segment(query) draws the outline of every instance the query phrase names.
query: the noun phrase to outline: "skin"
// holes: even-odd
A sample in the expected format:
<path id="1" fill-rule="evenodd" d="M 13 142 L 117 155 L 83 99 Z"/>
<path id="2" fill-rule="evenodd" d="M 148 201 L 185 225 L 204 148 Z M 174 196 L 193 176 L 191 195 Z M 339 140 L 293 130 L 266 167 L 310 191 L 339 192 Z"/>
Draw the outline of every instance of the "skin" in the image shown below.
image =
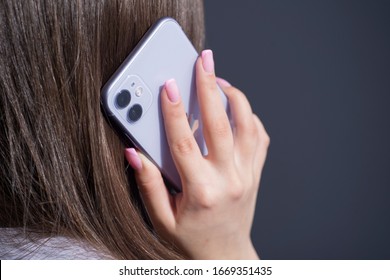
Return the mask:
<path id="1" fill-rule="evenodd" d="M 202 52 L 196 63 L 196 81 L 198 98 L 204 127 L 203 131 L 208 149 L 208 156 L 202 156 L 191 131 L 177 87 L 174 80 L 167 81 L 161 95 L 161 103 L 168 143 L 182 182 L 182 193 L 172 197 L 168 192 L 159 170 L 146 157 L 132 149 L 127 149 L 125 153 L 130 165 L 134 168 L 139 189 L 156 232 L 163 238 L 179 247 L 191 259 L 260 259 L 251 241 L 250 234 L 260 180 L 270 140 L 259 118 L 253 114 L 250 104 L 244 94 L 225 81 L 215 77 L 212 52 L 208 50 Z M 217 80 L 227 97 L 230 105 L 234 126 L 231 127 L 217 88 Z"/>

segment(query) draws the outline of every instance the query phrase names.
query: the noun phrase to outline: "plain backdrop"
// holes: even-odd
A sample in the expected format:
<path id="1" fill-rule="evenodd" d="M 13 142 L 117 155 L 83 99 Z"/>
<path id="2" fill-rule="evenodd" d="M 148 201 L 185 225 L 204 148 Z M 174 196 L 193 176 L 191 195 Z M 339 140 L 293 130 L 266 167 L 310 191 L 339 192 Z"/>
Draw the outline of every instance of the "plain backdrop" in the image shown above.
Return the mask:
<path id="1" fill-rule="evenodd" d="M 217 75 L 224 78 L 244 92 L 250 101 L 254 111 L 262 120 L 271 138 L 269 153 L 263 173 L 252 233 L 255 246 L 263 259 L 390 259 L 390 44 L 390 1 L 302 0 L 269 0 L 213 1 L 209 0 L 205 2 L 206 16 L 206 46 L 214 51 Z"/>

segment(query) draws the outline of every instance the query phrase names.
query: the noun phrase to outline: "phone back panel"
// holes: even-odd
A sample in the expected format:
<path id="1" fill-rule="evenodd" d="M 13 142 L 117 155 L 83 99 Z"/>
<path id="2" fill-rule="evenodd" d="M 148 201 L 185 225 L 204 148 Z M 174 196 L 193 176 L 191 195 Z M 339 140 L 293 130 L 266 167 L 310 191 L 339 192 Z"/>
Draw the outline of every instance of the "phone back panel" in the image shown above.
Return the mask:
<path id="1" fill-rule="evenodd" d="M 140 150 L 156 164 L 166 179 L 172 183 L 177 191 L 181 191 L 181 184 L 179 175 L 174 164 L 166 138 L 160 104 L 160 94 L 166 80 L 173 78 L 176 80 L 187 115 L 194 132 L 194 136 L 203 155 L 207 155 L 207 149 L 202 132 L 202 123 L 196 94 L 195 75 L 195 64 L 198 54 L 178 23 L 170 18 L 163 18 L 153 25 L 140 42 L 102 89 L 102 106 L 110 121 L 114 121 L 121 131 L 119 133 L 125 134 L 134 144 Z M 131 103 L 125 108 L 119 110 L 115 103 L 116 96 L 123 89 L 129 90 L 131 94 Z M 134 122 L 129 121 L 127 116 L 129 108 L 134 104 L 141 104 L 143 111 L 141 118 Z M 138 97 L 133 86 L 138 83 L 144 87 L 142 96 Z M 227 99 L 219 88 L 224 103 L 227 110 Z"/>

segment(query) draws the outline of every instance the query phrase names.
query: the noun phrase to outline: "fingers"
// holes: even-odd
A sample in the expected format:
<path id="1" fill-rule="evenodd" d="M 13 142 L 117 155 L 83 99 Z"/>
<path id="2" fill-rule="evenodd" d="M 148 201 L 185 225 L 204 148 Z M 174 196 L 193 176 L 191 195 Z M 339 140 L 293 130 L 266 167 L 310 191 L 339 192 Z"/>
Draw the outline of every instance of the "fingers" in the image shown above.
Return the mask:
<path id="1" fill-rule="evenodd" d="M 259 151 L 266 152 L 269 146 L 270 142 L 270 138 L 265 129 L 261 121 L 257 115 L 253 114 L 250 104 L 248 100 L 242 92 L 236 88 L 232 87 L 230 83 L 225 80 L 221 78 L 217 77 L 216 80 L 223 90 L 228 98 L 230 108 L 232 112 L 233 121 L 235 126 L 236 133 L 243 135 L 237 135 L 237 137 L 244 137 L 244 135 L 256 134 L 259 139 L 260 147 Z M 251 123 L 251 122 L 253 122 L 254 128 Z"/>
<path id="2" fill-rule="evenodd" d="M 198 98 L 202 117 L 203 127 L 203 132 L 208 149 L 208 159 L 229 162 L 232 158 L 233 140 L 231 128 L 216 82 L 214 71 L 214 64 L 212 50 L 204 50 L 196 63 L 196 82 Z"/>
<path id="3" fill-rule="evenodd" d="M 134 170 L 138 187 L 142 198 L 150 218 L 154 226 L 157 227 L 174 228 L 174 208 L 173 201 L 164 183 L 160 172 L 156 166 L 140 153 L 136 153 L 135 149 L 125 149 L 125 155 L 127 160 Z"/>
<path id="4" fill-rule="evenodd" d="M 220 78 L 217 78 L 217 82 L 222 88 L 228 98 L 234 126 L 234 144 L 236 152 L 235 155 L 242 164 L 253 169 L 254 177 L 257 183 L 259 182 L 262 168 L 263 168 L 266 157 L 270 139 L 263 125 L 258 117 L 253 113 L 249 102 L 243 93 L 237 89 L 233 87 L 226 81 Z"/>
<path id="5" fill-rule="evenodd" d="M 221 79 L 218 79 L 218 83 L 222 86 L 224 92 L 228 99 L 232 118 L 234 126 L 233 130 L 234 132 L 234 146 L 236 151 L 236 155 L 239 155 L 241 161 L 247 161 L 247 159 L 253 157 L 253 152 L 256 148 L 257 141 L 258 135 L 258 129 L 254 121 L 253 116 L 252 110 L 249 102 L 243 93 L 239 90 L 231 86 L 225 81 Z"/>
<path id="6" fill-rule="evenodd" d="M 161 94 L 161 104 L 167 140 L 169 144 L 172 156 L 179 173 L 182 180 L 191 181 L 200 175 L 193 171 L 195 170 L 199 170 L 203 157 L 194 137 L 188 122 L 188 120 L 180 97 L 178 88 L 175 80 L 171 79 L 166 82 Z"/>

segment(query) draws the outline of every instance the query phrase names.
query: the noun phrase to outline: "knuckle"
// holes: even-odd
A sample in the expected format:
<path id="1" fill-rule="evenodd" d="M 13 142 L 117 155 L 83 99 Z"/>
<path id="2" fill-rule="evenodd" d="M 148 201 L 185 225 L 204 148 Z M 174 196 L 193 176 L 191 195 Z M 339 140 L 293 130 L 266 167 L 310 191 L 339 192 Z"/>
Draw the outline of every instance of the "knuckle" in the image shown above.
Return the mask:
<path id="1" fill-rule="evenodd" d="M 217 90 L 217 84 L 215 79 L 215 75 L 214 74 L 210 74 L 208 75 L 207 75 L 206 79 L 204 79 L 203 85 L 203 89 L 208 92 L 212 92 Z"/>
<path id="2" fill-rule="evenodd" d="M 195 150 L 195 144 L 192 138 L 192 136 L 187 136 L 173 142 L 171 145 L 172 152 L 176 154 L 183 155 L 187 155 L 191 153 Z"/>
<path id="3" fill-rule="evenodd" d="M 264 146 L 266 147 L 264 148 L 268 148 L 270 144 L 270 139 L 269 135 L 265 132 L 264 133 L 261 137 L 262 138 L 260 138 L 263 145 Z"/>
<path id="4" fill-rule="evenodd" d="M 191 200 L 191 204 L 197 209 L 211 209 L 216 206 L 218 202 L 217 198 L 218 197 L 218 192 L 212 182 L 213 180 L 209 178 L 211 177 L 206 175 L 201 178 L 199 178 L 194 182 L 192 184 L 192 192 L 189 197 Z"/>
<path id="5" fill-rule="evenodd" d="M 161 185 L 160 179 L 155 176 L 144 176 L 138 178 L 138 187 L 140 191 L 144 197 L 148 197 L 152 196 L 155 192 L 155 189 L 156 187 Z"/>
<path id="6" fill-rule="evenodd" d="M 246 121 L 241 123 L 240 124 L 242 129 L 244 133 L 244 134 L 253 139 L 256 139 L 258 135 L 259 132 L 257 127 L 254 121 Z"/>
<path id="7" fill-rule="evenodd" d="M 222 116 L 215 119 L 212 126 L 212 130 L 215 135 L 221 137 L 228 137 L 231 133 L 231 129 L 230 124 L 227 119 L 226 116 Z"/>
<path id="8" fill-rule="evenodd" d="M 196 196 L 197 204 L 200 208 L 207 209 L 213 209 L 217 202 L 214 195 L 212 193 L 209 188 L 205 187 L 200 190 L 199 190 Z"/>
<path id="9" fill-rule="evenodd" d="M 268 148 L 271 143 L 271 139 L 267 133 L 265 133 L 263 143 L 264 141 L 264 145 Z"/>
<path id="10" fill-rule="evenodd" d="M 176 120 L 183 117 L 184 116 L 179 104 L 172 104 L 169 110 L 165 110 L 164 115 L 165 118 L 174 119 Z"/>
<path id="11" fill-rule="evenodd" d="M 260 143 L 267 149 L 269 147 L 270 143 L 270 137 L 266 131 L 263 125 L 258 117 L 254 113 L 254 118 L 256 126 L 258 127 L 259 139 Z"/>
<path id="12" fill-rule="evenodd" d="M 239 184 L 229 189 L 229 196 L 231 200 L 235 201 L 239 200 L 243 197 L 244 193 L 244 186 L 243 188 L 242 184 Z"/>

